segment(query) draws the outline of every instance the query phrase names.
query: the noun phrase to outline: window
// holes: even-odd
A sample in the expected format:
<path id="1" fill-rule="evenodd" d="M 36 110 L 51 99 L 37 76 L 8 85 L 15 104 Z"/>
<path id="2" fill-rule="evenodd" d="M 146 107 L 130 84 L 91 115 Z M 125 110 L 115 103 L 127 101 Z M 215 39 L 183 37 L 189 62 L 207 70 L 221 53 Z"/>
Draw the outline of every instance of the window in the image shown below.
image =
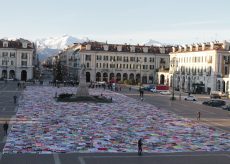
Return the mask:
<path id="1" fill-rule="evenodd" d="M 150 62 L 154 62 L 154 58 L 151 58 L 150 56 L 149 61 Z"/>
<path id="2" fill-rule="evenodd" d="M 2 60 L 2 65 L 8 66 L 7 65 L 8 61 L 6 60 Z"/>
<path id="3" fill-rule="evenodd" d="M 27 66 L 27 61 L 21 61 L 21 66 Z"/>
<path id="4" fill-rule="evenodd" d="M 86 63 L 86 67 L 89 68 L 90 67 L 90 63 Z"/>
<path id="5" fill-rule="evenodd" d="M 144 57 L 144 62 L 147 62 L 147 57 Z"/>
<path id="6" fill-rule="evenodd" d="M 97 60 L 102 60 L 102 56 L 97 55 Z"/>
<path id="7" fill-rule="evenodd" d="M 15 52 L 10 52 L 10 56 L 11 58 L 15 58 Z"/>
<path id="8" fill-rule="evenodd" d="M 2 56 L 5 57 L 7 57 L 8 56 L 8 52 L 2 52 Z"/>
<path id="9" fill-rule="evenodd" d="M 150 70 L 153 70 L 154 69 L 154 65 L 150 65 Z"/>
<path id="10" fill-rule="evenodd" d="M 135 57 L 130 57 L 130 61 L 135 62 Z"/>
<path id="11" fill-rule="evenodd" d="M 110 56 L 110 61 L 115 61 L 115 57 L 114 56 Z"/>
<path id="12" fill-rule="evenodd" d="M 122 61 L 122 57 L 121 56 L 117 56 L 117 61 Z"/>
<path id="13" fill-rule="evenodd" d="M 22 53 L 21 56 L 22 59 L 27 59 L 27 55 L 28 57 L 27 53 Z"/>
<path id="14" fill-rule="evenodd" d="M 3 45 L 3 47 L 8 47 L 8 43 L 6 42 L 4 42 Z"/>
<path id="15" fill-rule="evenodd" d="M 229 67 L 225 66 L 224 73 L 226 75 L 228 75 L 228 68 Z"/>
<path id="16" fill-rule="evenodd" d="M 123 57 L 123 62 L 129 62 L 128 57 Z"/>
<path id="17" fill-rule="evenodd" d="M 14 63 L 15 62 L 11 61 L 11 65 L 14 65 Z"/>
<path id="18" fill-rule="evenodd" d="M 105 61 L 108 61 L 108 56 L 103 56 L 103 60 Z"/>
<path id="19" fill-rule="evenodd" d="M 86 60 L 87 61 L 91 61 L 91 55 L 86 55 L 85 61 Z"/>

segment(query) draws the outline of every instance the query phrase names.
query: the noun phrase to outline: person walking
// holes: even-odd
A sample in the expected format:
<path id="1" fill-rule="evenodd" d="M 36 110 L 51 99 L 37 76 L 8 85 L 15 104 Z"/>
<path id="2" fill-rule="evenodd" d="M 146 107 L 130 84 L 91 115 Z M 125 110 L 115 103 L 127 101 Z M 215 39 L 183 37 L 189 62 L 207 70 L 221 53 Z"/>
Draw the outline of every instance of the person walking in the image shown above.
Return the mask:
<path id="1" fill-rule="evenodd" d="M 13 98 L 14 100 L 14 104 L 16 104 L 17 100 L 17 96 L 15 94 Z"/>
<path id="2" fill-rule="evenodd" d="M 201 116 L 201 112 L 197 112 L 197 120 L 199 121 Z"/>
<path id="3" fill-rule="evenodd" d="M 3 125 L 4 134 L 7 135 L 8 127 L 8 123 L 6 121 Z"/>
<path id="4" fill-rule="evenodd" d="M 142 155 L 142 146 L 143 144 L 142 139 L 141 137 L 138 141 L 138 155 Z"/>

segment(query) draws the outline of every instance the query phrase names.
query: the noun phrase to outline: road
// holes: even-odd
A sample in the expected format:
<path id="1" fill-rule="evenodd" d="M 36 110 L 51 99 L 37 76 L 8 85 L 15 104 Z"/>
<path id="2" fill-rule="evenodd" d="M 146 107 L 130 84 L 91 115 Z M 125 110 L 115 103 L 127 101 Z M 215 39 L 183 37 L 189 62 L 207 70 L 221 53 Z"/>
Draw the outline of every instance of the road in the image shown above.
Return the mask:
<path id="1" fill-rule="evenodd" d="M 195 164 L 214 164 L 218 163 L 223 164 L 229 164 L 230 158 L 230 152 L 191 152 L 189 153 L 144 153 L 143 156 L 138 156 L 137 153 L 78 153 L 56 154 L 4 154 L 0 153 L 0 163 L 3 164 L 48 164 L 117 164 L 169 164 L 167 163 L 174 164 Z M 210 107 L 204 106 L 199 104 L 177 100 L 175 101 L 170 101 L 168 96 L 154 95 L 151 93 L 145 93 L 144 100 L 146 103 L 150 103 L 164 110 L 172 112 L 188 118 L 195 119 L 197 110 L 202 112 L 201 123 L 209 124 L 211 126 L 222 130 L 229 131 L 229 127 L 224 125 L 228 123 L 229 119 L 229 114 L 225 111 Z M 0 101 L 1 107 L 0 109 L 1 123 L 4 123 L 5 120 L 9 120 L 14 117 L 17 108 L 13 102 L 13 97 L 16 93 L 19 97 L 22 90 L 17 88 L 16 82 L 10 82 L 6 84 L 0 84 Z M 123 88 L 121 93 L 126 95 L 137 99 L 137 101 L 140 101 L 139 94 L 136 90 L 129 91 L 128 88 Z M 0 134 L 1 138 L 1 152 L 6 138 L 3 135 L 2 129 Z M 225 119 L 228 121 L 217 122 Z"/>
<path id="2" fill-rule="evenodd" d="M 200 123 L 228 132 L 230 132 L 230 112 L 228 111 L 223 110 L 220 108 L 212 107 L 204 105 L 202 105 L 202 101 L 208 99 L 209 99 L 209 97 L 204 95 L 196 95 L 198 98 L 198 102 L 187 101 L 183 100 L 183 96 L 180 101 L 178 94 L 180 93 L 176 93 L 176 95 L 177 99 L 173 101 L 170 100 L 171 95 L 166 95 L 156 94 L 150 93 L 152 92 L 145 91 L 144 101 L 148 103 L 152 104 L 161 109 L 175 113 L 178 115 L 191 119 L 196 119 L 197 113 L 197 112 L 201 112 L 201 118 Z M 140 101 L 140 99 L 138 91 L 133 89 L 130 93 L 128 89 L 124 89 L 123 94 L 128 95 L 126 96 L 132 97 Z"/>

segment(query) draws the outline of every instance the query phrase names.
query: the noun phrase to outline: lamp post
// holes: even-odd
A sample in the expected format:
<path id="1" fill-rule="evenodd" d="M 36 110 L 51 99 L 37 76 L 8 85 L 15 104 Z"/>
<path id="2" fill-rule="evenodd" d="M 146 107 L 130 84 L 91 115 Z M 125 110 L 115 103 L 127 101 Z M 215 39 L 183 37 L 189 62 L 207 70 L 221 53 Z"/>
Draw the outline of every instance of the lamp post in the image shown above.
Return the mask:
<path id="1" fill-rule="evenodd" d="M 113 80 L 115 84 L 116 82 L 115 69 L 115 64 L 113 58 L 112 60 L 112 72 L 114 76 L 113 75 Z"/>
<path id="2" fill-rule="evenodd" d="M 175 100 L 175 94 L 174 96 L 175 92 L 174 93 L 175 89 L 175 83 L 174 85 L 175 81 L 175 71 L 177 67 L 177 62 L 175 57 L 169 62 L 171 63 L 171 67 L 173 72 L 172 83 L 172 87 L 173 91 L 172 89 L 172 95 L 171 100 Z"/>
<path id="3" fill-rule="evenodd" d="M 7 83 L 8 73 L 8 67 L 9 57 L 8 56 L 4 56 L 4 60 L 6 67 L 6 79 L 5 83 Z"/>
<path id="4" fill-rule="evenodd" d="M 139 80 L 140 84 L 140 88 L 141 88 L 142 82 L 141 69 L 142 64 L 140 63 L 142 63 L 141 59 L 138 58 L 137 61 L 139 64 L 140 71 L 139 69 L 140 73 L 140 82 Z"/>

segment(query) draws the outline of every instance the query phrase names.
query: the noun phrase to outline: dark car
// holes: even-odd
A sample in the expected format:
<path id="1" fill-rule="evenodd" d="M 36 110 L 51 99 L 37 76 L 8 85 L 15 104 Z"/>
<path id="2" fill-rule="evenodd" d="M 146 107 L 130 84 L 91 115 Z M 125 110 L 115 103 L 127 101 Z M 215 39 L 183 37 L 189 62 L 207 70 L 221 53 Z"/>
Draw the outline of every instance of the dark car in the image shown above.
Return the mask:
<path id="1" fill-rule="evenodd" d="M 230 105 L 224 105 L 226 106 L 222 106 L 222 109 L 229 111 L 230 111 Z"/>
<path id="2" fill-rule="evenodd" d="M 203 104 L 206 105 L 214 107 L 218 107 L 223 106 L 227 103 L 226 102 L 222 100 L 207 100 L 209 101 L 204 101 Z"/>

